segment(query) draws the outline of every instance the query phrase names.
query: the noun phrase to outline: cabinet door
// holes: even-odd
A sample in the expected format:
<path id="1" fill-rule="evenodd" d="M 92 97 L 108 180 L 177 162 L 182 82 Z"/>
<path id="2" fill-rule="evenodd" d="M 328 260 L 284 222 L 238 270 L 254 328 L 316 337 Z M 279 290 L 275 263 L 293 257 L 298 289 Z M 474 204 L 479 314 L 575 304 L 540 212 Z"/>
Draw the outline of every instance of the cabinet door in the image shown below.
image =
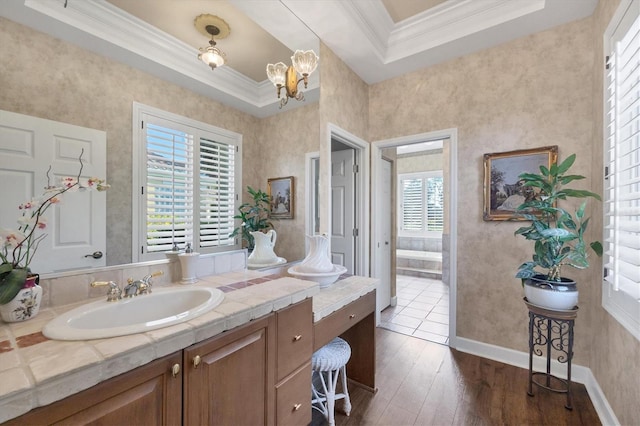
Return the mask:
<path id="1" fill-rule="evenodd" d="M 182 408 L 182 375 L 181 370 L 182 352 L 178 352 L 101 383 L 89 389 L 44 407 L 37 408 L 26 414 L 8 422 L 7 425 L 21 425 L 62 424 L 85 425 L 93 424 L 108 425 L 180 425 Z M 176 365 L 178 366 L 175 377 L 173 373 Z"/>
<path id="2" fill-rule="evenodd" d="M 268 420 L 273 417 L 270 406 L 273 399 L 273 367 L 270 367 L 269 353 L 273 353 L 273 338 L 269 334 L 273 327 L 274 316 L 270 315 L 191 347 L 184 351 L 185 378 L 184 389 L 184 425 L 250 425 L 254 426 L 273 423 Z"/>

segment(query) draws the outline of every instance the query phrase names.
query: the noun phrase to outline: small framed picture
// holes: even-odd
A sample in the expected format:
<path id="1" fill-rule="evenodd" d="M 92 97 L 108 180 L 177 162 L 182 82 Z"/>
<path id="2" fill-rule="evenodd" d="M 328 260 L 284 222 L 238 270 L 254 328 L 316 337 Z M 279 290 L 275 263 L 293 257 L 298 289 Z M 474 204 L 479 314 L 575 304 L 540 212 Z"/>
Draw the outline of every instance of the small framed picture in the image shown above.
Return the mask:
<path id="1" fill-rule="evenodd" d="M 288 177 L 274 178 L 268 179 L 268 192 L 270 200 L 270 217 L 280 219 L 293 219 L 294 215 L 294 179 L 292 175 Z"/>
<path id="2" fill-rule="evenodd" d="M 530 197 L 535 195 L 532 189 L 523 187 L 518 176 L 523 173 L 539 173 L 541 164 L 548 168 L 557 161 L 558 146 L 549 146 L 539 148 L 498 153 L 484 154 L 484 203 L 483 220 L 488 221 L 521 220 L 522 218 L 515 214 L 516 209 Z"/>

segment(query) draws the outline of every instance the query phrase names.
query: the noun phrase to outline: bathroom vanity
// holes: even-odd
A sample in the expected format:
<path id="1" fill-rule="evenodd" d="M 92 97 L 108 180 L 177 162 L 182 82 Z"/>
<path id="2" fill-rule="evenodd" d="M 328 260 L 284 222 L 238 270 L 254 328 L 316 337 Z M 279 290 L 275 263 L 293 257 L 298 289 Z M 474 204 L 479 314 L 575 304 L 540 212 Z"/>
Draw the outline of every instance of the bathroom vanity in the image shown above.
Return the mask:
<path id="1" fill-rule="evenodd" d="M 114 424 L 306 424 L 311 420 L 310 392 L 311 372 L 310 360 L 313 352 L 339 334 L 352 345 L 352 358 L 347 368 L 349 378 L 370 390 L 375 391 L 375 279 L 351 276 L 343 278 L 330 287 L 320 290 L 317 284 L 288 277 L 283 273 L 244 271 L 202 279 L 200 285 L 217 286 L 225 291 L 225 301 L 213 311 L 186 323 L 141 334 L 98 340 L 74 342 L 44 341 L 32 346 L 15 348 L 28 363 L 18 366 L 33 377 L 36 382 L 16 391 L 17 383 L 9 387 L 9 392 L 0 391 L 0 412 L 7 424 L 41 424 L 59 422 L 81 424 L 98 421 Z M 81 352 L 87 349 L 101 355 L 79 368 L 68 362 L 53 375 L 38 381 L 41 359 L 31 353 L 40 345 L 47 355 L 57 347 L 65 354 L 74 348 Z M 55 363 L 56 354 L 46 362 Z"/>

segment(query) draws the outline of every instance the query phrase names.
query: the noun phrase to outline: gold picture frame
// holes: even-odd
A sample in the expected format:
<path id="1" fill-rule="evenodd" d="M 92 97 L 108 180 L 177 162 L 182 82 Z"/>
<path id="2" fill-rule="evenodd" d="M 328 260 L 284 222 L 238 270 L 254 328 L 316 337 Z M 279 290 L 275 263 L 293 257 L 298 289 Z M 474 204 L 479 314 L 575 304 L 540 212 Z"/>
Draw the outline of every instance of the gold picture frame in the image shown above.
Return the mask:
<path id="1" fill-rule="evenodd" d="M 521 216 L 515 214 L 515 209 L 529 197 L 535 195 L 531 190 L 525 191 L 521 186 L 518 177 L 521 173 L 539 173 L 539 168 L 542 164 L 548 168 L 557 161 L 558 146 L 547 146 L 545 147 L 505 152 L 484 154 L 484 184 L 483 188 L 484 198 L 483 220 L 488 221 L 523 220 Z"/>
<path id="2" fill-rule="evenodd" d="M 270 178 L 268 180 L 268 192 L 270 203 L 270 217 L 277 219 L 293 219 L 294 215 L 294 179 L 293 175 L 288 177 Z"/>

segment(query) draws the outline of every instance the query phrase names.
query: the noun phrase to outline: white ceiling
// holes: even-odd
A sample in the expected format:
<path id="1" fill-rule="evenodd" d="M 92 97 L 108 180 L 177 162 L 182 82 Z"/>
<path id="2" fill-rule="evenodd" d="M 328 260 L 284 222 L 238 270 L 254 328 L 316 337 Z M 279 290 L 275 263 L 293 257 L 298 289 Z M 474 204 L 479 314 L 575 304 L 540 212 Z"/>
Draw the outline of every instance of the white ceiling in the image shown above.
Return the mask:
<path id="1" fill-rule="evenodd" d="M 279 112 L 274 86 L 266 79 L 265 68 L 268 62 L 288 62 L 292 51 L 299 49 L 319 51 L 319 38 L 325 44 L 368 84 L 372 84 L 591 15 L 598 0 L 108 0 L 1 0 L 0 15 L 138 68 L 258 117 L 263 117 Z M 227 55 L 228 65 L 213 71 L 197 59 L 197 49 L 208 45 L 208 39 L 198 32 L 193 25 L 194 18 L 203 13 L 218 15 L 230 25 L 231 34 L 217 43 Z M 315 72 L 305 93 L 306 102 L 316 102 L 319 96 L 319 79 Z M 285 110 L 301 105 L 297 102 L 289 102 Z"/>

